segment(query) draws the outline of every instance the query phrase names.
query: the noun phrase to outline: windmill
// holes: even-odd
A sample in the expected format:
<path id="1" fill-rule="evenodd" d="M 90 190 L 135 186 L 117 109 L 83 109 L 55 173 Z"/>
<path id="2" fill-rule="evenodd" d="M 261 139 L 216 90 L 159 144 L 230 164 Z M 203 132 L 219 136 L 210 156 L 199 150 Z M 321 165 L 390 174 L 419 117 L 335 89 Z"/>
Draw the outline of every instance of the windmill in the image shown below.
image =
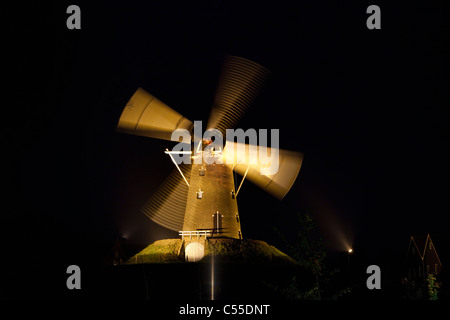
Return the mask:
<path id="1" fill-rule="evenodd" d="M 171 140 L 173 130 L 183 129 L 194 135 L 193 151 L 183 155 L 192 159 L 197 158 L 197 162 L 190 164 L 179 164 L 174 161 L 176 167 L 142 209 L 142 212 L 155 222 L 182 235 L 243 239 L 237 203 L 237 197 L 245 178 L 281 200 L 291 188 L 298 175 L 303 159 L 303 154 L 291 151 L 251 145 L 227 140 L 224 148 L 206 148 L 211 141 L 195 135 L 194 123 L 140 87 L 133 95 L 125 106 L 116 129 L 120 132 L 167 140 Z M 225 61 L 207 126 L 208 129 L 217 129 L 226 137 L 227 129 L 233 128 L 249 106 L 254 100 L 269 74 L 268 70 L 256 63 L 242 57 L 228 56 Z M 264 165 L 258 157 L 258 151 L 262 148 L 267 152 L 278 152 L 278 172 L 269 174 L 261 174 Z M 243 177 L 237 189 L 233 172 L 239 173 Z M 229 159 L 225 163 L 205 161 L 212 158 L 223 158 Z M 166 149 L 166 153 L 173 159 L 174 153 Z M 232 152 L 239 148 L 245 152 Z"/>

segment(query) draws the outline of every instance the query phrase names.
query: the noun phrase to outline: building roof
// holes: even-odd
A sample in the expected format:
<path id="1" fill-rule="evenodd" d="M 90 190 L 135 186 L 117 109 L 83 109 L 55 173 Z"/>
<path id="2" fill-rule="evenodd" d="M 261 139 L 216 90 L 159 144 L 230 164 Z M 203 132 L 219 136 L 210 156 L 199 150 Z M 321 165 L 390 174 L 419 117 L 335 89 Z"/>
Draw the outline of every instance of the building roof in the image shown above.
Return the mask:
<path id="1" fill-rule="evenodd" d="M 411 238 L 410 245 L 411 247 L 411 242 L 413 243 L 417 250 L 421 259 L 423 260 L 425 256 L 426 250 L 428 244 L 431 243 L 434 251 L 438 260 L 440 264 L 441 263 L 440 259 L 434 244 L 432 240 L 431 239 L 430 234 L 426 234 L 428 235 L 412 235 Z"/>
<path id="2" fill-rule="evenodd" d="M 421 258 L 423 259 L 429 234 L 425 235 L 412 235 L 411 238 L 412 241 L 416 247 L 417 250 Z"/>

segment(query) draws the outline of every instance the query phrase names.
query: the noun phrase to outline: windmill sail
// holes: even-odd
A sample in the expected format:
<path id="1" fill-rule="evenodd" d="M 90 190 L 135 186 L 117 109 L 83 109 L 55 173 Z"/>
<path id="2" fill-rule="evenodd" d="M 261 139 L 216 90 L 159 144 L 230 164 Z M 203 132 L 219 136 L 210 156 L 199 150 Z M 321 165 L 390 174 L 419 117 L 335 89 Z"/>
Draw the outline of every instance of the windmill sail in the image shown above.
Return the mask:
<path id="1" fill-rule="evenodd" d="M 254 62 L 241 57 L 231 56 L 226 58 L 214 100 L 213 107 L 210 114 L 207 129 L 214 128 L 220 130 L 225 137 L 225 130 L 233 128 L 245 112 L 250 104 L 254 101 L 262 86 L 268 77 L 269 71 L 262 66 Z"/>
<path id="2" fill-rule="evenodd" d="M 116 129 L 120 132 L 167 140 L 171 140 L 172 132 L 177 129 L 186 129 L 189 131 L 193 131 L 193 123 L 189 120 L 143 89 L 139 87 L 125 107 L 122 113 Z"/>
<path id="3" fill-rule="evenodd" d="M 189 188 L 176 168 L 175 168 L 163 183 L 142 208 L 141 211 L 154 222 L 164 227 L 174 231 L 182 230 L 185 216 L 186 202 Z M 191 165 L 185 165 L 183 164 L 179 167 L 188 180 L 190 179 Z"/>
<path id="4" fill-rule="evenodd" d="M 298 176 L 303 160 L 303 155 L 302 153 L 281 149 L 276 149 L 267 147 L 256 146 L 228 141 L 224 149 L 224 161 L 228 166 L 233 166 L 235 171 L 243 176 L 245 175 L 247 179 L 275 197 L 279 199 L 283 199 L 290 189 Z M 278 156 L 276 160 L 278 163 L 275 169 L 270 172 L 269 168 L 272 163 L 265 163 L 260 159 L 260 154 L 272 154 L 272 152 L 277 152 Z"/>

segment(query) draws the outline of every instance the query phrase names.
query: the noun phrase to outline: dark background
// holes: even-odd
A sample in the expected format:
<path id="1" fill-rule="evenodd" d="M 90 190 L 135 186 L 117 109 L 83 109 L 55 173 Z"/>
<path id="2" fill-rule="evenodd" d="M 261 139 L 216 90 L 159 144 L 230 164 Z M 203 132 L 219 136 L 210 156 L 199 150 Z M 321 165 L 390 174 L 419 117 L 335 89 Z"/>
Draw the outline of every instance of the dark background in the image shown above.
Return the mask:
<path id="1" fill-rule="evenodd" d="M 124 106 L 139 85 L 191 120 L 207 120 L 224 56 L 228 54 L 243 56 L 264 65 L 272 72 L 269 82 L 237 127 L 244 128 L 279 128 L 281 148 L 304 152 L 305 158 L 298 179 L 282 203 L 245 181 L 238 200 L 244 238 L 263 240 L 284 248 L 272 229 L 276 225 L 288 238 L 295 236 L 295 212 L 312 211 L 329 254 L 345 251 L 351 246 L 364 253 L 366 261 L 376 263 L 384 253 L 399 260 L 405 256 L 410 234 L 444 234 L 448 231 L 449 91 L 449 9 L 440 2 L 375 2 L 381 7 L 382 30 L 368 30 L 366 9 L 371 3 L 363 1 L 289 2 L 260 2 L 245 5 L 239 2 L 207 1 L 194 4 L 173 2 L 101 2 L 94 4 L 79 0 L 82 30 L 67 30 L 66 25 L 68 2 L 13 6 L 7 8 L 4 71 L 7 82 L 2 109 L 3 191 L 1 226 L 3 271 L 0 285 L 3 297 L 52 297 L 65 291 L 66 266 L 77 263 L 91 281 L 101 269 L 102 261 L 116 237 L 126 237 L 128 241 L 146 243 L 178 235 L 150 222 L 139 210 L 174 167 L 163 151 L 171 142 L 115 133 L 115 127 Z M 29 270 L 33 270 L 34 287 L 30 288 Z"/>

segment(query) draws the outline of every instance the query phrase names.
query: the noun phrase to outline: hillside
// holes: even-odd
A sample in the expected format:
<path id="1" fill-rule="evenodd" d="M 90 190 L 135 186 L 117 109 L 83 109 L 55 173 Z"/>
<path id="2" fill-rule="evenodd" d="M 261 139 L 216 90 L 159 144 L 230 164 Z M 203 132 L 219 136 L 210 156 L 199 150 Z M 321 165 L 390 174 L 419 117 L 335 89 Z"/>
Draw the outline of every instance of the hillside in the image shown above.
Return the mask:
<path id="1" fill-rule="evenodd" d="M 217 259 L 223 262 L 236 263 L 254 263 L 287 264 L 298 264 L 295 260 L 290 257 L 273 246 L 269 245 L 265 241 L 248 239 L 244 240 L 224 238 L 207 239 L 206 244 L 203 239 L 202 243 L 205 244 L 205 257 L 200 262 L 209 262 L 212 256 Z M 182 239 L 166 239 L 156 241 L 129 259 L 126 264 L 174 263 L 186 263 L 184 257 L 184 247 Z"/>

